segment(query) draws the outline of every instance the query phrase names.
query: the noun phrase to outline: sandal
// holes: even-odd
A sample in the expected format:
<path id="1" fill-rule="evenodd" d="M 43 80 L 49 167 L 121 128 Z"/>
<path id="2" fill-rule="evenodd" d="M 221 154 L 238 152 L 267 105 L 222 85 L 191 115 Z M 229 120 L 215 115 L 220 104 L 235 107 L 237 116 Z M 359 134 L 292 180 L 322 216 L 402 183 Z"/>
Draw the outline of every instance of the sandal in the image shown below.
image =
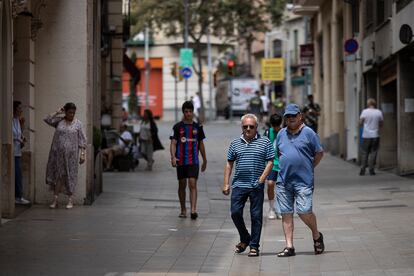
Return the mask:
<path id="1" fill-rule="evenodd" d="M 257 257 L 261 254 L 259 254 L 259 249 L 253 248 L 251 248 L 248 254 L 248 257 Z"/>
<path id="2" fill-rule="evenodd" d="M 290 247 L 285 247 L 281 252 L 277 253 L 277 256 L 280 257 L 289 257 L 297 255 L 295 253 L 295 249 L 294 247 L 288 248 Z"/>
<path id="3" fill-rule="evenodd" d="M 315 255 L 318 255 L 323 253 L 325 248 L 323 238 L 323 236 L 321 232 L 319 232 L 320 236 L 317 240 L 314 240 L 314 251 Z"/>
<path id="4" fill-rule="evenodd" d="M 178 217 L 181 218 L 186 218 L 187 217 L 186 214 L 182 213 L 180 213 Z"/>
<path id="5" fill-rule="evenodd" d="M 242 253 L 243 252 L 247 249 L 248 244 L 241 242 L 239 243 L 235 246 L 236 248 L 234 252 L 238 254 Z"/>
<path id="6" fill-rule="evenodd" d="M 198 216 L 198 213 L 196 212 L 192 213 L 191 214 L 191 218 L 192 220 L 196 220 Z"/>

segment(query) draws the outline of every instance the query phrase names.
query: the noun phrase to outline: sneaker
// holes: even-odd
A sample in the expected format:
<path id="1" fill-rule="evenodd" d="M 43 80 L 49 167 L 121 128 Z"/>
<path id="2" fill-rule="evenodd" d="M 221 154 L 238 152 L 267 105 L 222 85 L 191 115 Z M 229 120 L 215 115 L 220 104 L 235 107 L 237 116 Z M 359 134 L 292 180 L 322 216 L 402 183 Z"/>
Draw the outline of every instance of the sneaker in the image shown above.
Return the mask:
<path id="1" fill-rule="evenodd" d="M 281 220 L 282 219 L 282 215 L 280 213 L 276 213 L 276 219 Z"/>
<path id="2" fill-rule="evenodd" d="M 58 202 L 56 201 L 52 201 L 54 202 L 50 205 L 49 206 L 50 209 L 56 209 L 58 206 Z"/>
<path id="3" fill-rule="evenodd" d="M 25 199 L 22 197 L 20 198 L 16 198 L 15 203 L 17 204 L 26 205 L 30 204 L 30 201 Z"/>
<path id="4" fill-rule="evenodd" d="M 361 176 L 365 175 L 365 169 L 361 168 L 359 175 Z"/>
<path id="5" fill-rule="evenodd" d="M 268 214 L 268 219 L 272 220 L 276 219 L 276 215 L 275 211 L 271 208 L 270 207 Z"/>
<path id="6" fill-rule="evenodd" d="M 69 200 L 67 206 L 66 204 L 66 209 L 72 209 L 73 208 L 73 204 L 72 200 Z"/>
<path id="7" fill-rule="evenodd" d="M 375 175 L 376 174 L 374 169 L 370 169 L 369 172 L 370 175 Z"/>

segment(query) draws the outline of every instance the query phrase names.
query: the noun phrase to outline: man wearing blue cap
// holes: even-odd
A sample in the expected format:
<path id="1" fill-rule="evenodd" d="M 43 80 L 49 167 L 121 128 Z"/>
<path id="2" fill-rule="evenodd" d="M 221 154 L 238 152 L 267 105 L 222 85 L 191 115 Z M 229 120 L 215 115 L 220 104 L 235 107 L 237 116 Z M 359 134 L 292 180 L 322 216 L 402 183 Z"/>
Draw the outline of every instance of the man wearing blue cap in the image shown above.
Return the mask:
<path id="1" fill-rule="evenodd" d="M 305 125 L 302 120 L 302 116 L 298 104 L 289 104 L 286 108 L 284 114 L 285 121 L 287 126 L 279 132 L 276 139 L 277 153 L 279 157 L 279 165 L 280 171 L 277 180 L 277 200 L 279 204 L 282 216 L 282 223 L 285 236 L 286 246 L 282 251 L 278 253 L 277 257 L 287 257 L 295 255 L 295 250 L 293 244 L 293 233 L 294 225 L 293 221 L 294 205 L 296 203 L 296 210 L 299 216 L 306 225 L 311 229 L 313 238 L 315 254 L 321 254 L 324 250 L 323 234 L 318 231 L 316 219 L 315 215 L 312 210 L 312 200 L 314 188 L 314 169 L 319 163 L 323 155 L 323 150 L 320 143 L 319 136 L 310 128 Z"/>

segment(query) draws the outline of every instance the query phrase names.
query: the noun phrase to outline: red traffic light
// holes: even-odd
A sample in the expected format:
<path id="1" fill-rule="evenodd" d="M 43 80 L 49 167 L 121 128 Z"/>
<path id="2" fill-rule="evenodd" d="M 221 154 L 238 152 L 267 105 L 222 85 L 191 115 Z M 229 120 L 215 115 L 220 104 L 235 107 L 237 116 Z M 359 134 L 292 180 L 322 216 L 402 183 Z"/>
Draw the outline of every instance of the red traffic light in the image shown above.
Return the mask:
<path id="1" fill-rule="evenodd" d="M 229 68 L 233 68 L 235 65 L 235 61 L 233 60 L 228 60 L 227 65 Z"/>

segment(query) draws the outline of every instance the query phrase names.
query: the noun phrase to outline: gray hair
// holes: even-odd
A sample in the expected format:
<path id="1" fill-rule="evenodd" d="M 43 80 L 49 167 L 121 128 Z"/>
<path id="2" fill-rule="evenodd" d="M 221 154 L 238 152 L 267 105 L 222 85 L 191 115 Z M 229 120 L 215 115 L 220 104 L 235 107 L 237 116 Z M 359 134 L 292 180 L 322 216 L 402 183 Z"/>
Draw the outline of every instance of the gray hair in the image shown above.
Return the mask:
<path id="1" fill-rule="evenodd" d="M 376 107 L 376 100 L 372 98 L 369 98 L 367 101 L 367 105 L 370 106 Z"/>
<path id="2" fill-rule="evenodd" d="M 256 125 L 258 125 L 258 119 L 256 115 L 249 113 L 246 114 L 241 117 L 241 121 L 242 123 L 244 119 L 250 118 L 255 120 Z"/>

